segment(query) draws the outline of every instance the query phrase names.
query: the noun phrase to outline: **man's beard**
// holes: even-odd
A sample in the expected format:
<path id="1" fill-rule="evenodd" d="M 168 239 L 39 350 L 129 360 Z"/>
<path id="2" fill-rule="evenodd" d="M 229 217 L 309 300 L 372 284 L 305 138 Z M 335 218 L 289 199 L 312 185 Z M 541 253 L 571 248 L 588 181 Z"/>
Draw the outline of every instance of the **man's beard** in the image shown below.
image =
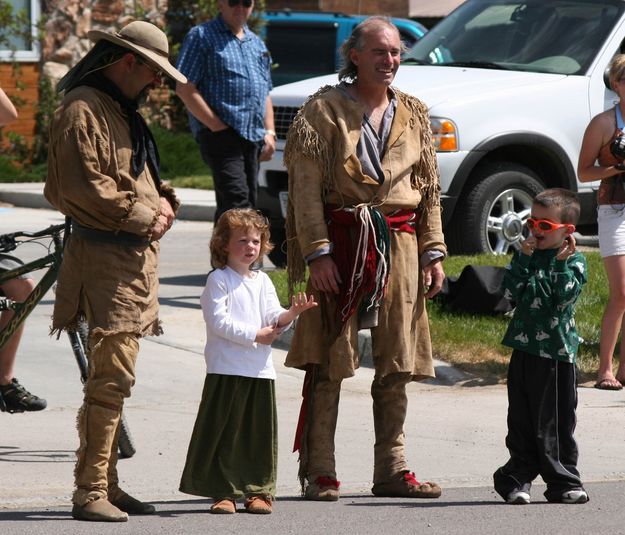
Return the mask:
<path id="1" fill-rule="evenodd" d="M 142 106 L 146 104 L 149 96 L 150 91 L 154 88 L 154 85 L 151 83 L 145 86 L 139 93 L 136 99 L 137 104 L 138 106 Z"/>

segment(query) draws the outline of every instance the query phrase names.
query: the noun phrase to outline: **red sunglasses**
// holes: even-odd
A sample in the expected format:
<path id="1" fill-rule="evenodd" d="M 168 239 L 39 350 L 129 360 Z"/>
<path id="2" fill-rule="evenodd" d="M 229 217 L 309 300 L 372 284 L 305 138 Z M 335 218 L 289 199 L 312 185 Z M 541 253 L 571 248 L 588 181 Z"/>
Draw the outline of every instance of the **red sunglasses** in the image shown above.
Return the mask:
<path id="1" fill-rule="evenodd" d="M 571 224 L 567 224 L 555 223 L 549 220 L 545 219 L 537 219 L 529 217 L 526 222 L 527 226 L 530 231 L 539 230 L 545 233 L 549 233 L 562 228 L 567 228 L 571 233 L 575 231 L 575 226 Z"/>

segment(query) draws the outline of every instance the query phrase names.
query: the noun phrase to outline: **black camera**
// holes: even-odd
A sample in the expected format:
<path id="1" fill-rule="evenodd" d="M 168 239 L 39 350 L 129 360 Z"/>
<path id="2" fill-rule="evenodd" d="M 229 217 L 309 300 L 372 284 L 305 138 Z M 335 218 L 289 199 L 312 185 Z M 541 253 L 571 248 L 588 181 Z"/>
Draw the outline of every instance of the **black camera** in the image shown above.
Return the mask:
<path id="1" fill-rule="evenodd" d="M 613 140 L 610 146 L 610 150 L 613 156 L 622 162 L 625 158 L 625 135 L 620 135 Z"/>

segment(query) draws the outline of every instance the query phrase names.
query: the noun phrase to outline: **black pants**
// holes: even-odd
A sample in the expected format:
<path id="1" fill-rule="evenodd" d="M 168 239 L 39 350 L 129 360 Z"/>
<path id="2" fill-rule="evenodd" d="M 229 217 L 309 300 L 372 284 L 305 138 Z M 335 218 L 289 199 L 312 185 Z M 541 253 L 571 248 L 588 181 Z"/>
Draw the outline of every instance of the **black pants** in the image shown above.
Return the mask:
<path id="1" fill-rule="evenodd" d="M 494 473 L 495 490 L 505 499 L 515 489 L 529 491 L 532 481 L 540 474 L 547 485 L 545 496 L 548 501 L 559 501 L 565 491 L 582 488 L 582 483 L 577 469 L 578 451 L 573 435 L 576 424 L 576 414 L 577 398 L 575 365 L 514 350 L 508 367 L 508 432 L 506 443 L 510 453 L 510 460 Z"/>
<path id="2" fill-rule="evenodd" d="M 215 222 L 221 214 L 231 208 L 253 208 L 256 204 L 258 180 L 260 144 L 251 142 L 240 137 L 232 128 L 214 133 L 205 129 L 199 133 L 198 138 L 202 160 L 212 169 L 216 201 L 216 207 Z"/>

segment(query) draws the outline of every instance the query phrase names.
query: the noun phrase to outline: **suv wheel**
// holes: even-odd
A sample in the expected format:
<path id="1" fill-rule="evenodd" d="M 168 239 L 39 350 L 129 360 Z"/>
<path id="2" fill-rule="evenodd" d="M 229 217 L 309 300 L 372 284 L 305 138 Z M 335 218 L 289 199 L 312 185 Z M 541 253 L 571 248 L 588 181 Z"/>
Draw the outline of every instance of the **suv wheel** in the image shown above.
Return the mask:
<path id="1" fill-rule="evenodd" d="M 450 225 L 449 242 L 451 253 L 475 254 L 480 253 L 505 254 L 519 248 L 525 227 L 525 223 L 531 212 L 533 197 L 545 188 L 530 169 L 521 165 L 508 163 L 486 165 L 478 169 L 466 195 L 457 208 Z"/>

